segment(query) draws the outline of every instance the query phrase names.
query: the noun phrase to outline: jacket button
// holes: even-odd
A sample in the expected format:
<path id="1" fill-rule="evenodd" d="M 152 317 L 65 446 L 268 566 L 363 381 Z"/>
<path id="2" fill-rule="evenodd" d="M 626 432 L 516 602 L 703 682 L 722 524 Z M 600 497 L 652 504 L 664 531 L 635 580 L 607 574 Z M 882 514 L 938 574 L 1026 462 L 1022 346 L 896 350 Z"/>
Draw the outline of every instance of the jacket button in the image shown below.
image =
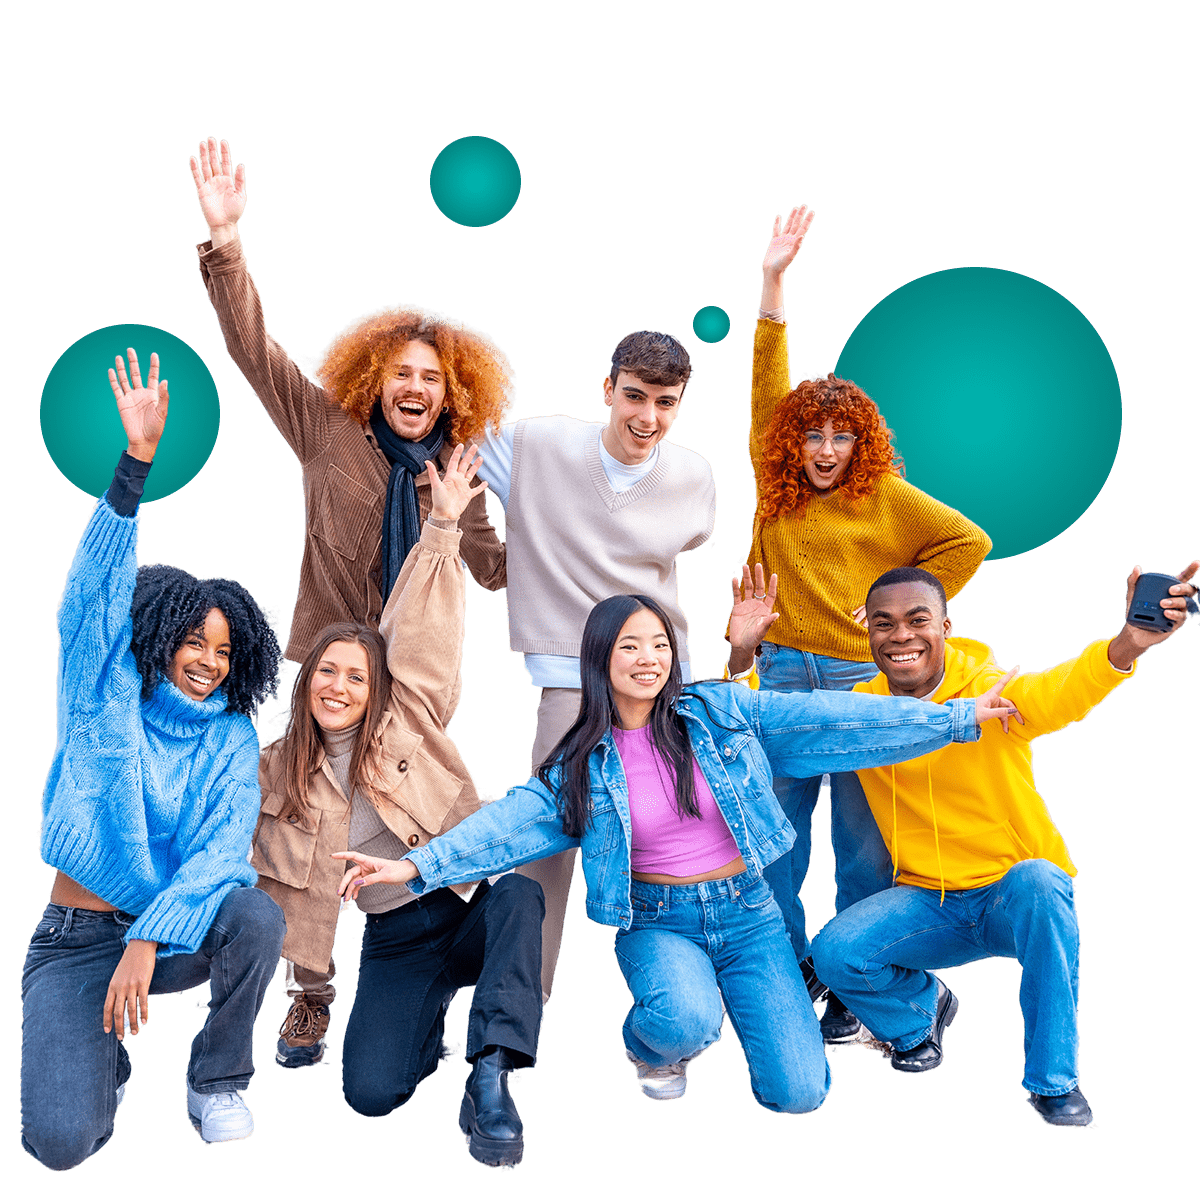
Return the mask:
<path id="1" fill-rule="evenodd" d="M 724 751 L 726 757 L 732 757 L 732 751 L 730 747 L 726 747 Z"/>
<path id="2" fill-rule="evenodd" d="M 407 844 L 411 847 L 419 846 L 420 838 L 418 834 L 411 834 L 407 840 Z"/>
<path id="3" fill-rule="evenodd" d="M 408 768 L 408 764 L 406 760 L 400 760 L 398 764 L 398 770 L 401 772 L 406 772 Z"/>
<path id="4" fill-rule="evenodd" d="M 298 815 L 292 815 L 287 818 L 289 824 L 295 825 L 298 821 Z"/>

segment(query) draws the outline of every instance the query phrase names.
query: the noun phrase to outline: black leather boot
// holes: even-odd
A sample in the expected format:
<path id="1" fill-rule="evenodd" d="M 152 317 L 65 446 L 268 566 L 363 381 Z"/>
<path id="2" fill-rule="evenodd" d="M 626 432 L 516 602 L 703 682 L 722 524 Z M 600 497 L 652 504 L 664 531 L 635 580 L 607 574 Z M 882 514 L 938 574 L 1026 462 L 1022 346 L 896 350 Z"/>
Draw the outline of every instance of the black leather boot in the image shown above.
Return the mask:
<path id="1" fill-rule="evenodd" d="M 829 992 L 825 1011 L 820 1020 L 820 1027 L 824 1043 L 837 1044 L 855 1039 L 861 1029 L 861 1023 L 833 992 Z"/>
<path id="2" fill-rule="evenodd" d="M 491 1166 L 514 1165 L 521 1161 L 523 1153 L 523 1126 L 508 1088 L 506 1074 L 515 1067 L 505 1047 L 489 1047 L 475 1061 L 467 1082 L 460 1112 L 460 1127 L 470 1140 L 470 1153 L 476 1160 Z"/>

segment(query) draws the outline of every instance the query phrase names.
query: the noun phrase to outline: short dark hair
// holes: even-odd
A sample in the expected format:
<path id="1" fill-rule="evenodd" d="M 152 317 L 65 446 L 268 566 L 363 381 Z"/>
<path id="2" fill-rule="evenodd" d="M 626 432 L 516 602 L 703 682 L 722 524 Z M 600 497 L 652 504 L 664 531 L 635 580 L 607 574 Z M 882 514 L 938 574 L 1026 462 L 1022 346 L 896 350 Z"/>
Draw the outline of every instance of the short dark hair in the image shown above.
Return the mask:
<path id="1" fill-rule="evenodd" d="M 930 588 L 938 597 L 943 619 L 947 614 L 947 599 L 944 587 L 940 580 L 930 572 L 916 567 L 904 566 L 891 569 L 883 573 L 870 585 L 864 605 L 869 606 L 870 597 L 877 589 L 903 583 L 920 583 Z"/>
<path id="2" fill-rule="evenodd" d="M 647 383 L 662 387 L 687 384 L 691 371 L 689 354 L 678 341 L 669 335 L 652 331 L 639 331 L 625 336 L 613 352 L 610 379 L 615 387 L 619 371 L 626 371 Z"/>
<path id="3" fill-rule="evenodd" d="M 221 610 L 230 629 L 231 646 L 229 672 L 222 686 L 227 700 L 227 711 L 252 716 L 263 699 L 275 692 L 280 654 L 277 639 L 261 610 L 247 591 L 234 581 L 223 579 L 199 580 L 177 567 L 158 565 L 139 568 L 131 604 L 132 631 L 131 648 L 142 682 L 142 696 L 147 699 L 170 669 L 171 661 L 189 633 L 202 628 L 211 609 Z"/>

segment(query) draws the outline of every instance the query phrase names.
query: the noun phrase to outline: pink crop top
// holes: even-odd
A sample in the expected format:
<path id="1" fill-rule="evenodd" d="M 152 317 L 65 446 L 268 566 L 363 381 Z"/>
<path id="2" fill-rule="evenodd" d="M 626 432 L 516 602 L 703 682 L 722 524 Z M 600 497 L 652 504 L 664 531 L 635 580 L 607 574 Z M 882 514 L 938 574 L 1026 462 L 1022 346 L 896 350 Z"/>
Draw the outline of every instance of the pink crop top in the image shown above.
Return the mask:
<path id="1" fill-rule="evenodd" d="M 692 760 L 696 797 L 700 813 L 699 819 L 678 814 L 670 768 L 651 745 L 649 725 L 636 730 L 611 729 L 627 781 L 632 829 L 631 870 L 647 874 L 662 874 L 684 878 L 707 873 L 730 863 L 741 853 L 697 763 Z"/>

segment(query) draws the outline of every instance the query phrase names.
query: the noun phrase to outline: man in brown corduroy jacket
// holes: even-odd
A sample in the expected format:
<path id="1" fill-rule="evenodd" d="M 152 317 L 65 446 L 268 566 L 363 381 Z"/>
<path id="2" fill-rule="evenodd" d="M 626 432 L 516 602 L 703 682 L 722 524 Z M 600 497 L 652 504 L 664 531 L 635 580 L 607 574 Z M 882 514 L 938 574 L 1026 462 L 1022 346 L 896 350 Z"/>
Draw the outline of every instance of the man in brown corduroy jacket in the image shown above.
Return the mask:
<path id="1" fill-rule="evenodd" d="M 246 266 L 236 225 L 246 205 L 245 167 L 233 170 L 228 143 L 208 139 L 190 164 L 212 240 L 198 246 L 202 274 L 230 353 L 302 465 L 306 518 L 306 542 L 286 658 L 301 661 L 325 625 L 355 619 L 377 627 L 386 594 L 431 508 L 430 488 L 421 468 L 427 457 L 444 469 L 456 443 L 480 440 L 487 426 L 497 427 L 509 400 L 508 366 L 503 355 L 480 336 L 416 312 L 391 311 L 368 319 L 334 343 L 320 371 L 325 388 L 313 384 L 266 331 L 260 299 Z M 506 586 L 506 553 L 487 517 L 481 493 L 463 515 L 461 553 L 475 579 L 490 591 Z"/>

